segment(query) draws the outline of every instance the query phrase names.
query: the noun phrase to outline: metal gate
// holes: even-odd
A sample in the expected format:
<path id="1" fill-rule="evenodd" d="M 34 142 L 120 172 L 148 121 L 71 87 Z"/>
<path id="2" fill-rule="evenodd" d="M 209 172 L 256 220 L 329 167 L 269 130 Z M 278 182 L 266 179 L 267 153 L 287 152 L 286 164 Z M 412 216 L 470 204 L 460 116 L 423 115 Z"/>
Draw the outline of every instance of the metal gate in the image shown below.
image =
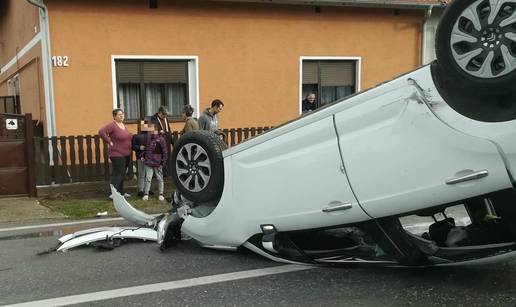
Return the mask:
<path id="1" fill-rule="evenodd" d="M 36 196 L 34 161 L 33 127 L 31 114 L 20 115 L 16 114 L 0 113 L 0 196 L 11 195 L 23 195 Z"/>

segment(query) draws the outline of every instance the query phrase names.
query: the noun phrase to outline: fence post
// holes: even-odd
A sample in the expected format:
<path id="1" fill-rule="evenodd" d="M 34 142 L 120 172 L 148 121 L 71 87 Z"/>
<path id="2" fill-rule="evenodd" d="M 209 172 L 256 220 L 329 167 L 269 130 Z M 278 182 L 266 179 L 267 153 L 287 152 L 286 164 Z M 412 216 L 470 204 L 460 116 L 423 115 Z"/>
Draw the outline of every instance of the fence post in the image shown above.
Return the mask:
<path id="1" fill-rule="evenodd" d="M 52 171 L 50 163 L 50 159 L 49 146 L 50 139 L 47 137 L 43 137 L 42 140 L 42 150 L 43 160 L 44 166 L 43 164 L 44 170 L 44 179 L 43 184 L 51 184 L 53 180 L 54 182 L 55 180 L 56 179 L 52 177 Z"/>
<path id="2" fill-rule="evenodd" d="M 248 129 L 247 127 L 243 129 L 244 135 L 244 140 L 247 140 L 249 137 L 249 127 Z"/>
<path id="3" fill-rule="evenodd" d="M 242 141 L 242 128 L 238 128 L 237 131 L 237 144 L 241 143 Z"/>
<path id="4" fill-rule="evenodd" d="M 233 128 L 232 127 L 229 131 L 231 141 L 230 142 L 230 146 L 234 146 L 235 144 L 235 129 Z"/>
<path id="5" fill-rule="evenodd" d="M 227 145 L 229 146 L 229 142 L 228 137 L 229 132 L 227 128 L 223 129 L 222 131 L 224 139 L 223 140 L 226 144 Z"/>
<path id="6" fill-rule="evenodd" d="M 179 137 L 179 132 L 177 131 L 173 131 L 172 133 L 172 137 L 171 141 L 172 147 L 175 143 L 175 141 L 176 143 Z"/>
<path id="7" fill-rule="evenodd" d="M 83 178 L 85 178 L 85 170 L 84 165 L 85 167 L 84 160 L 84 149 L 83 145 L 84 139 L 82 135 L 81 135 L 77 137 L 78 152 L 79 170 L 78 177 L 80 182 L 82 177 Z"/>
<path id="8" fill-rule="evenodd" d="M 76 162 L 75 142 L 75 136 L 70 136 L 68 137 L 69 147 L 70 169 L 69 173 L 70 173 L 71 180 L 69 181 L 74 182 L 78 179 L 77 173 Z"/>
<path id="9" fill-rule="evenodd" d="M 39 137 L 34 137 L 33 140 L 35 161 L 36 179 L 36 184 L 40 183 L 40 185 L 43 181 L 43 176 L 44 178 L 43 171 L 43 165 L 41 160 L 42 156 L 41 141 L 43 140 Z"/>
<path id="10" fill-rule="evenodd" d="M 104 167 L 104 179 L 107 181 L 109 181 L 110 175 L 109 158 L 108 151 L 108 146 L 103 140 L 102 145 L 103 143 L 103 149 Z"/>
<path id="11" fill-rule="evenodd" d="M 91 135 L 87 135 L 86 138 L 86 159 L 87 163 L 86 168 L 87 178 L 89 178 L 91 180 L 93 177 L 93 168 L 94 166 L 92 156 L 92 140 Z"/>
<path id="12" fill-rule="evenodd" d="M 34 153 L 34 138 L 32 118 L 31 114 L 27 113 L 25 116 L 25 132 L 26 152 L 28 175 L 27 181 L 29 196 L 33 197 L 37 196 L 37 192 L 35 182 L 35 176 Z"/>
<path id="13" fill-rule="evenodd" d="M 62 181 L 62 175 L 59 168 L 59 160 L 57 144 L 57 137 L 55 136 L 54 135 L 51 139 L 52 152 L 53 160 L 53 165 L 52 169 L 53 177 L 55 181 L 54 183 L 61 183 Z"/>
<path id="14" fill-rule="evenodd" d="M 102 177 L 103 174 L 102 173 L 100 159 L 101 161 L 100 144 L 100 139 L 99 135 L 95 135 L 94 137 L 95 151 L 95 170 L 96 170 L 95 174 L 96 178 L 97 176 Z"/>
<path id="15" fill-rule="evenodd" d="M 61 165 L 61 169 L 63 176 L 63 183 L 67 182 L 66 181 L 66 177 L 68 182 L 72 181 L 71 180 L 71 177 L 70 172 L 68 167 L 68 163 L 66 145 L 67 138 L 63 136 L 61 136 L 60 138 L 59 136 L 60 146 Z"/>

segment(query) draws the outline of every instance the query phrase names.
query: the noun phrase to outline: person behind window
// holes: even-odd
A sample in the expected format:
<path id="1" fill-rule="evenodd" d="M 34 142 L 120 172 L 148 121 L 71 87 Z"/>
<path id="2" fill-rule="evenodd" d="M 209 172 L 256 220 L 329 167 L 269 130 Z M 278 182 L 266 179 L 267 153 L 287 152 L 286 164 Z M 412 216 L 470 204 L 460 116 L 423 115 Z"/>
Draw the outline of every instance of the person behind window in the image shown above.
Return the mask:
<path id="1" fill-rule="evenodd" d="M 159 194 L 158 199 L 163 202 L 165 199 L 163 195 L 164 191 L 163 168 L 168 158 L 167 145 L 163 137 L 155 127 L 151 124 L 149 128 L 150 137 L 146 144 L 143 158 L 145 166 L 145 174 L 144 195 L 142 199 L 146 202 L 149 198 L 148 197 L 152 179 L 154 175 L 158 182 L 158 190 Z"/>
<path id="2" fill-rule="evenodd" d="M 190 105 L 185 105 L 183 111 L 182 116 L 185 123 L 184 127 L 181 133 L 183 134 L 187 132 L 192 131 L 199 130 L 199 126 L 198 122 L 196 118 L 192 116 L 194 111 L 194 108 Z"/>
<path id="3" fill-rule="evenodd" d="M 309 93 L 306 97 L 302 102 L 302 113 L 307 113 L 305 112 L 314 111 L 316 108 L 316 94 L 314 93 Z"/>
<path id="4" fill-rule="evenodd" d="M 124 123 L 124 113 L 122 109 L 117 108 L 112 111 L 113 121 L 100 129 L 98 132 L 100 136 L 108 146 L 109 153 L 108 154 L 112 164 L 112 170 L 111 183 L 119 193 L 125 197 L 130 197 L 130 194 L 124 192 L 124 178 L 128 167 L 130 163 L 130 157 L 132 153 L 131 143 L 132 139 L 132 134 L 127 129 Z M 108 196 L 112 199 L 112 194 Z"/>

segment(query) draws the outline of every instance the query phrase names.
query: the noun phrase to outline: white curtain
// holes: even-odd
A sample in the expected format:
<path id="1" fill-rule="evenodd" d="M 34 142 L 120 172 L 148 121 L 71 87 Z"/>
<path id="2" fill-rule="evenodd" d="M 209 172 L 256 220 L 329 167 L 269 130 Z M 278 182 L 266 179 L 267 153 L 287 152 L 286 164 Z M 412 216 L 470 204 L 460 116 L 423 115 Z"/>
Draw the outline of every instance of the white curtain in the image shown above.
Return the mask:
<path id="1" fill-rule="evenodd" d="M 127 119 L 137 119 L 143 116 L 150 116 L 155 114 L 158 110 L 160 106 L 164 106 L 167 110 L 169 116 L 180 116 L 186 103 L 186 84 L 158 84 L 148 83 L 144 84 L 144 90 L 145 96 L 144 105 L 145 115 L 140 108 L 140 97 L 139 84 L 125 83 L 127 84 L 119 84 L 119 90 L 118 92 L 121 108 L 123 108 Z"/>
<path id="2" fill-rule="evenodd" d="M 147 116 L 155 114 L 160 106 L 164 106 L 167 110 L 169 116 L 178 116 L 182 113 L 186 97 L 186 84 L 173 83 L 175 84 L 145 84 L 146 103 L 145 106 Z"/>
<path id="3" fill-rule="evenodd" d="M 145 84 L 145 97 L 146 95 L 145 104 L 145 116 L 150 116 L 156 113 L 161 105 L 165 105 L 162 100 L 163 95 L 162 94 L 161 88 L 162 88 L 161 84 Z"/>
<path id="4" fill-rule="evenodd" d="M 331 103 L 354 93 L 354 87 L 352 86 L 325 86 L 321 87 L 321 105 L 323 105 Z"/>
<path id="5" fill-rule="evenodd" d="M 169 114 L 175 116 L 179 116 L 183 112 L 183 108 L 186 103 L 185 98 L 186 100 L 186 88 L 185 84 L 175 83 L 177 84 L 166 84 L 166 94 L 167 104 L 166 104 Z"/>
<path id="6" fill-rule="evenodd" d="M 129 83 L 125 84 L 119 84 L 119 93 L 118 91 L 120 106 L 124 111 L 126 119 L 138 119 L 140 114 L 139 91 L 139 84 L 132 84 Z"/>

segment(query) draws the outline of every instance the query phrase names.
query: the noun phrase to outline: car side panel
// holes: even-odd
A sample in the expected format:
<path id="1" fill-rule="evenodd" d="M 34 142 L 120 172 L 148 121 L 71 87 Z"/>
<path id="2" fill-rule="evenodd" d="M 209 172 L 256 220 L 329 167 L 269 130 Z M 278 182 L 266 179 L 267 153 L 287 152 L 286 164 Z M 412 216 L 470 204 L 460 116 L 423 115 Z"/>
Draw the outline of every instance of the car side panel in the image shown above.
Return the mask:
<path id="1" fill-rule="evenodd" d="M 240 245 L 252 235 L 261 232 L 260 224 L 274 224 L 278 231 L 287 231 L 323 227 L 361 221 L 370 219 L 360 207 L 349 186 L 346 176 L 341 169 L 341 159 L 332 115 L 325 118 L 291 131 L 225 158 L 226 176 L 224 192 L 217 208 L 207 217 L 200 219 L 188 217 L 183 224 L 184 231 L 205 244 Z M 323 209 L 340 204 L 351 204 L 349 209 L 325 213 Z"/>
<path id="2" fill-rule="evenodd" d="M 436 117 L 451 128 L 466 134 L 489 140 L 493 142 L 497 147 L 504 160 L 507 169 L 510 173 L 512 178 L 516 178 L 516 120 L 500 122 L 483 122 L 469 118 L 459 113 L 449 106 L 439 93 L 435 88 L 431 79 L 426 77 L 426 69 L 415 73 L 413 77 L 425 90 L 429 101 L 431 101 L 431 110 Z M 485 101 L 486 104 L 495 103 L 494 101 Z"/>
<path id="3" fill-rule="evenodd" d="M 374 218 L 399 214 L 459 200 L 507 188 L 511 186 L 503 161 L 495 145 L 487 140 L 467 135 L 455 130 L 444 124 L 430 111 L 420 91 L 407 78 L 406 85 L 344 112 L 337 113 L 335 117 L 347 173 L 356 195 L 364 210 Z M 488 175 L 482 178 L 456 184 L 447 184 L 446 181 L 473 172 L 487 170 Z"/>

